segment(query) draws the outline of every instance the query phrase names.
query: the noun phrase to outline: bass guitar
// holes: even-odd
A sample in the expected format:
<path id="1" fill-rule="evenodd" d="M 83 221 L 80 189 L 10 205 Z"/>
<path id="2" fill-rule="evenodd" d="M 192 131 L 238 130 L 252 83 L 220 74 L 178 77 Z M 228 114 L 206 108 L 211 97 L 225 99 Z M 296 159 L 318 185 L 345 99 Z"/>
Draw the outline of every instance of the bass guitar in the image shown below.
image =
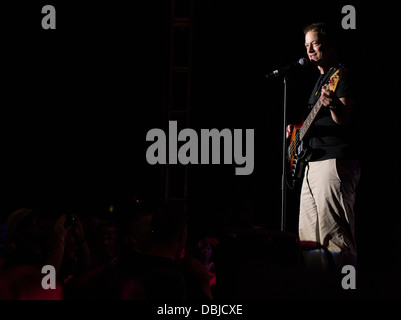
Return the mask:
<path id="1" fill-rule="evenodd" d="M 310 132 L 312 124 L 313 124 L 322 108 L 322 104 L 319 99 L 315 104 L 305 120 L 299 124 L 295 125 L 292 130 L 287 152 L 289 164 L 290 176 L 293 182 L 299 180 L 303 177 L 303 173 L 306 163 L 310 160 L 312 153 L 306 146 L 305 140 Z M 336 69 L 325 85 L 331 91 L 335 92 L 343 71 L 342 67 Z M 314 94 L 317 95 L 319 90 Z"/>

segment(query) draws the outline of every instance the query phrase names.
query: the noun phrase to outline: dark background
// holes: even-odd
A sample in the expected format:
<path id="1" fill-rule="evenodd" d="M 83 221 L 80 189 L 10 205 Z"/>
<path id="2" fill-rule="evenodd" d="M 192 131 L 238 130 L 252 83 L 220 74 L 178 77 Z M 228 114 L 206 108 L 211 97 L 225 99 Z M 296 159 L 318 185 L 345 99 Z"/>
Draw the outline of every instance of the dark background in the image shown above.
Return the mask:
<path id="1" fill-rule="evenodd" d="M 22 206 L 44 208 L 58 212 L 72 210 L 81 214 L 105 210 L 109 204 L 135 196 L 157 206 L 163 199 L 163 167 L 147 165 L 145 154 L 150 143 L 144 139 L 151 128 L 166 128 L 167 67 L 169 56 L 169 1 L 137 1 L 132 5 L 114 1 L 109 3 L 53 3 L 32 2 L 1 5 L 2 56 L 1 117 L 2 166 L 1 175 L 2 204 L 1 217 L 3 223 L 9 213 Z M 265 74 L 305 56 L 303 27 L 315 21 L 329 21 L 340 27 L 342 18 L 341 9 L 347 3 L 356 7 L 356 30 L 341 30 L 343 60 L 356 77 L 359 94 L 362 158 L 362 176 L 359 188 L 356 216 L 358 245 L 361 263 L 376 268 L 392 268 L 398 264 L 400 218 L 398 201 L 400 172 L 397 158 L 400 144 L 400 94 L 397 7 L 394 3 L 349 2 L 307 3 L 292 4 L 282 1 L 204 1 L 195 1 L 193 23 L 191 115 L 191 127 L 199 132 L 201 128 L 255 129 L 255 168 L 251 176 L 235 176 L 234 165 L 192 165 L 189 169 L 188 215 L 193 228 L 211 234 L 219 232 L 221 226 L 262 227 L 272 230 L 280 230 L 282 117 L 282 81 L 266 81 Z M 317 75 L 313 67 L 289 77 L 288 120 L 298 120 Z M 297 232 L 298 190 L 288 191 L 287 229 L 292 232 Z M 41 29 L 41 7 L 47 3 L 56 6 L 57 30 Z"/>

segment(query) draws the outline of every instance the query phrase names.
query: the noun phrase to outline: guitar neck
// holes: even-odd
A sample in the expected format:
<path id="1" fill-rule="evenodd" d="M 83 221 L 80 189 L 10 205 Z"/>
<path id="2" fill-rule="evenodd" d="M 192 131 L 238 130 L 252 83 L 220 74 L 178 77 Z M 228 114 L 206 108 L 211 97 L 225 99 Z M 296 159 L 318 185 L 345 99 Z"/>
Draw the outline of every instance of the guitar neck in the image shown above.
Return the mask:
<path id="1" fill-rule="evenodd" d="M 303 140 L 309 132 L 311 126 L 314 122 L 316 118 L 316 117 L 322 108 L 322 104 L 319 99 L 318 99 L 308 116 L 299 130 L 299 136 L 300 140 Z M 331 70 L 332 70 L 330 78 L 328 81 L 329 90 L 333 92 L 335 92 L 338 83 L 340 78 L 340 73 L 343 69 L 332 68 Z"/>
<path id="2" fill-rule="evenodd" d="M 299 134 L 300 140 L 304 139 L 304 138 L 309 132 L 311 126 L 315 120 L 316 117 L 320 111 L 322 107 L 322 103 L 318 100 L 310 112 L 308 116 L 301 127 L 300 130 Z"/>

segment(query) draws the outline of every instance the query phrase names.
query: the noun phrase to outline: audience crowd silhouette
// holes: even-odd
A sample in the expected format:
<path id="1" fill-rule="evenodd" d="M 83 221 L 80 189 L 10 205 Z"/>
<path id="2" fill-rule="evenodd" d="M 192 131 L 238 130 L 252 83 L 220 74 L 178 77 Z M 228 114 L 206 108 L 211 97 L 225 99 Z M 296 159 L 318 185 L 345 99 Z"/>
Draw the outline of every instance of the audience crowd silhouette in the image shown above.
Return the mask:
<path id="1" fill-rule="evenodd" d="M 200 300 L 208 302 L 215 300 L 237 298 L 255 299 L 278 298 L 318 298 L 324 296 L 336 298 L 373 297 L 380 291 L 380 297 L 397 297 L 401 283 L 401 275 L 398 269 L 386 273 L 385 277 L 388 281 L 379 282 L 375 275 L 366 277 L 364 273 L 358 273 L 358 290 L 356 295 L 341 288 L 342 274 L 319 270 L 324 268 L 308 268 L 304 261 L 304 255 L 312 250 L 300 245 L 297 235 L 254 229 L 227 229 L 221 234 L 210 234 L 197 226 L 191 229 L 186 216 L 180 211 L 166 205 L 156 209 L 136 200 L 128 205 L 113 207 L 100 213 L 92 212 L 76 213 L 45 209 L 20 208 L 4 216 L 0 222 L 0 300 L 142 300 L 171 301 Z M 54 268 L 54 286 L 50 290 L 46 283 L 53 275 L 42 270 L 46 265 Z"/>
<path id="2" fill-rule="evenodd" d="M 126 206 L 117 216 L 113 205 L 107 214 L 81 216 L 77 214 L 61 213 L 57 216 L 29 208 L 20 208 L 8 215 L 6 223 L 0 225 L 0 299 L 7 300 L 32 299 L 53 299 L 57 300 L 90 299 L 179 300 L 196 299 L 209 300 L 213 299 L 210 283 L 209 271 L 199 258 L 195 249 L 188 242 L 188 229 L 186 217 L 167 207 L 155 210 L 147 210 L 136 201 L 135 205 Z M 46 264 L 54 267 L 56 278 L 56 290 L 43 289 L 42 280 L 45 275 L 41 270 Z"/>

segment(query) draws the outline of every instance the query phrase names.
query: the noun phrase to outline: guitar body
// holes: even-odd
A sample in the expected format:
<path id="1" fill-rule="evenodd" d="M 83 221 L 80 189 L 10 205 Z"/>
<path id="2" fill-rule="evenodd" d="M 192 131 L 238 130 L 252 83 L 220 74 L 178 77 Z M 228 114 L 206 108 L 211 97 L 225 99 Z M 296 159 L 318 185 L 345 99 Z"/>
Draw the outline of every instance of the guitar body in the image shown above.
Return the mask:
<path id="1" fill-rule="evenodd" d="M 302 179 L 305 166 L 307 162 L 311 158 L 312 152 L 307 147 L 304 142 L 304 140 L 300 140 L 299 134 L 303 123 L 294 125 L 291 135 L 288 150 L 288 157 L 290 164 L 289 169 L 290 167 L 290 175 L 292 180 L 295 181 Z"/>

